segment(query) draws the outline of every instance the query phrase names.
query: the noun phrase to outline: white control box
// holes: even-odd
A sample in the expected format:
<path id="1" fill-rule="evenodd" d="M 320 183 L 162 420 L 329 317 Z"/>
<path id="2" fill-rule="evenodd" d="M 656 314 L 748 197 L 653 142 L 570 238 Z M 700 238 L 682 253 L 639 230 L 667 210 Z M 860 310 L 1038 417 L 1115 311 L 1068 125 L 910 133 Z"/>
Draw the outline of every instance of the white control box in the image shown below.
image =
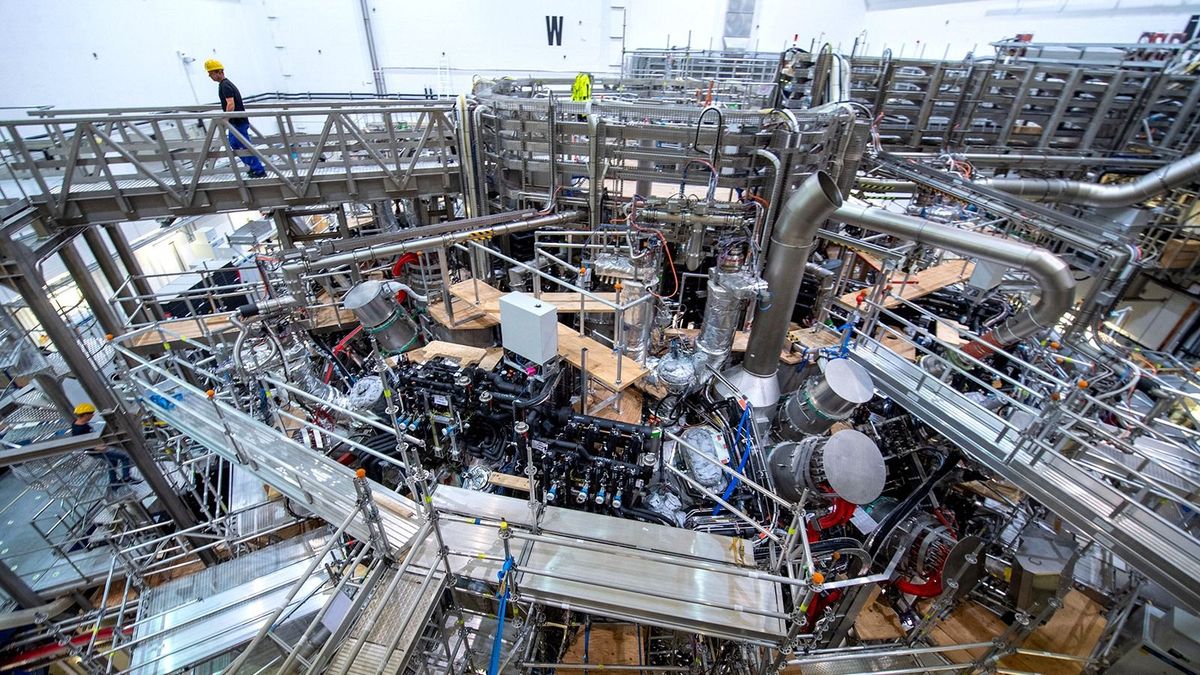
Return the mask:
<path id="1" fill-rule="evenodd" d="M 532 296 L 517 292 L 502 295 L 499 302 L 500 308 L 502 341 L 503 347 L 540 365 L 545 364 L 558 355 L 558 334 L 557 307 L 551 303 L 542 301 Z"/>

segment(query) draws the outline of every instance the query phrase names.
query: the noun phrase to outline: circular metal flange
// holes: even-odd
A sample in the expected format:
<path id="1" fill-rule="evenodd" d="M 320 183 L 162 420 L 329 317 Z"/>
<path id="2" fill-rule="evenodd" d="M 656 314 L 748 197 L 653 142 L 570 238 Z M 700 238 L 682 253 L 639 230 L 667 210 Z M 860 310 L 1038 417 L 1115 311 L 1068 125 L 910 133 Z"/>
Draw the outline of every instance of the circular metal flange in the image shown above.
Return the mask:
<path id="1" fill-rule="evenodd" d="M 866 504 L 879 497 L 885 484 L 886 466 L 877 445 L 867 435 L 852 429 L 846 429 L 833 434 L 824 445 L 822 452 L 823 465 L 828 483 L 841 498 L 856 504 Z"/>
<path id="2" fill-rule="evenodd" d="M 958 577 L 958 587 L 955 592 L 955 597 L 959 599 L 976 586 L 979 580 L 984 575 L 984 556 L 980 537 L 969 535 L 958 541 L 947 556 L 942 572 L 943 581 L 954 578 L 964 567 L 968 568 Z M 971 554 L 975 556 L 972 563 Z"/>
<path id="3" fill-rule="evenodd" d="M 871 377 L 862 366 L 845 358 L 837 358 L 828 362 L 824 372 L 824 377 L 828 387 L 844 401 L 858 405 L 870 401 L 874 395 L 874 386 Z"/>

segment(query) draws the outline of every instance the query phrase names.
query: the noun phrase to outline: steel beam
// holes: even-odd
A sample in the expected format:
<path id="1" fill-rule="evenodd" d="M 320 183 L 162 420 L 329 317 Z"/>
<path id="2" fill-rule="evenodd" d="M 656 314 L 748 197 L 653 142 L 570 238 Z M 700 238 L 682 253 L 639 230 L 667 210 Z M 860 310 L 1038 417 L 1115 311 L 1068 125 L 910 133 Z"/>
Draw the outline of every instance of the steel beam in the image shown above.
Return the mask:
<path id="1" fill-rule="evenodd" d="M 45 292 L 45 282 L 29 248 L 6 237 L 0 237 L 0 255 L 17 273 L 9 282 L 22 297 L 94 405 L 101 410 L 109 426 L 124 438 L 123 447 L 169 515 L 181 530 L 196 526 L 199 522 L 174 490 L 155 462 L 144 442 L 141 426 L 120 404 L 108 383 L 93 367 L 78 341 L 78 337 L 66 324 Z M 218 562 L 215 555 L 208 549 L 197 552 L 206 565 Z M 199 547 L 208 542 L 192 542 Z"/>
<path id="2" fill-rule="evenodd" d="M 93 256 L 96 260 L 102 273 L 113 292 L 115 297 L 119 299 L 123 295 L 117 291 L 123 284 L 125 279 L 105 242 L 100 230 L 96 227 L 88 227 L 83 230 L 83 238 Z M 120 303 L 126 317 L 130 318 L 134 315 L 136 303 L 121 298 Z"/>
<path id="3" fill-rule="evenodd" d="M 34 590 L 5 563 L 0 560 L 0 586 L 22 609 L 32 609 L 45 604 Z"/>
<path id="4" fill-rule="evenodd" d="M 33 460 L 49 458 L 76 451 L 95 448 L 102 444 L 101 437 L 101 432 L 93 432 L 85 435 L 55 437 L 49 440 L 44 441 L 9 449 L 0 450 L 0 467 L 18 464 Z"/>
<path id="5" fill-rule="evenodd" d="M 82 257 L 76 248 L 73 241 L 68 241 L 58 250 L 59 256 L 104 332 L 110 335 L 118 335 L 124 332 L 124 327 L 112 308 L 106 301 L 99 287 Z"/>
<path id="6" fill-rule="evenodd" d="M 119 224 L 111 224 L 105 226 L 114 247 L 131 280 L 135 293 L 143 298 L 142 314 L 146 322 L 163 320 L 165 316 L 161 308 L 153 296 L 153 292 L 145 278 L 144 273 L 134 251 Z"/>

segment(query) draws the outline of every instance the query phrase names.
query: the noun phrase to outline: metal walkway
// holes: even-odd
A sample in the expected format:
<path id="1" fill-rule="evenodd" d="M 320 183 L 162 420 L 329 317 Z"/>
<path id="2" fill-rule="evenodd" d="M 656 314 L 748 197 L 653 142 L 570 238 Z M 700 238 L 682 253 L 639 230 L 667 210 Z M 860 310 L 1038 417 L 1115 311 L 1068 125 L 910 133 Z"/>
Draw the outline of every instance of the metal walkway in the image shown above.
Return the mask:
<path id="1" fill-rule="evenodd" d="M 459 192 L 457 134 L 450 116 L 452 103 L 382 101 L 323 107 L 283 103 L 236 114 L 249 116 L 252 131 L 246 139 L 229 124 L 230 112 L 179 112 L 99 111 L 88 114 L 0 122 L 0 206 L 27 198 L 47 220 L 60 226 L 104 223 L 163 217 L 353 201 L 359 202 Z M 265 167 L 266 177 L 250 179 L 241 159 L 254 157 Z M 232 140 L 251 147 L 234 151 Z"/>
<path id="2" fill-rule="evenodd" d="M 1015 431 L 1009 422 L 975 404 L 964 395 L 876 341 L 864 338 L 851 357 L 869 370 L 877 387 L 987 468 L 1019 488 L 1064 519 L 1076 531 L 1096 541 L 1173 595 L 1184 606 L 1194 611 L 1200 610 L 1200 542 L 1167 521 L 1164 517 L 1114 487 L 1091 470 L 1062 455 L 1028 442 L 1028 436 Z"/>
<path id="3" fill-rule="evenodd" d="M 518 584 L 527 599 L 556 606 L 567 606 L 601 615 L 725 638 L 774 645 L 787 634 L 781 586 L 752 572 L 754 559 L 744 540 L 553 507 L 546 508 L 538 525 L 549 539 L 515 544 L 522 551 Z M 341 523 L 356 506 L 352 470 L 300 444 L 254 418 L 199 391 L 161 367 L 119 348 L 142 366 L 132 367 L 126 381 L 155 416 L 258 478 L 329 523 Z M 518 528 L 532 528 L 527 501 L 440 485 L 433 492 L 433 508 L 439 512 L 439 528 L 452 553 L 448 561 L 453 574 L 494 584 L 505 552 L 495 524 L 502 518 Z M 418 533 L 421 517 L 412 501 L 374 482 L 371 489 L 390 545 L 396 554 L 410 547 Z M 436 564 L 437 548 L 433 539 L 424 539 L 415 562 L 427 569 Z M 360 518 L 346 530 L 362 540 L 371 538 Z"/>

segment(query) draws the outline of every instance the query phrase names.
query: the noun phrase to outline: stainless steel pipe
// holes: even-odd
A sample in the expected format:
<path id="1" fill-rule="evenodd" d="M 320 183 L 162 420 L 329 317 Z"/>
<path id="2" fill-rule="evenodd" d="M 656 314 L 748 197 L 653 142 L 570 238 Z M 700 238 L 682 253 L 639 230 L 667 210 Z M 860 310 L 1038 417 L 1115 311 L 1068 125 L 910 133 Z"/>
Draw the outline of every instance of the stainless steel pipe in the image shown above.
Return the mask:
<path id="1" fill-rule="evenodd" d="M 1051 327 L 1074 303 L 1075 280 L 1067 263 L 1047 250 L 1024 243 L 946 226 L 926 220 L 897 214 L 860 204 L 845 204 L 833 211 L 832 219 L 935 247 L 1025 270 L 1039 283 L 1041 296 L 1035 305 L 1014 315 L 982 337 L 986 343 L 972 342 L 962 350 L 975 358 L 986 356 L 995 347 L 1008 345 L 1025 338 L 1041 329 Z"/>
<path id="2" fill-rule="evenodd" d="M 1034 201 L 1076 204 L 1103 207 L 1120 207 L 1133 205 L 1177 187 L 1187 184 L 1200 178 L 1200 152 L 1144 175 L 1131 182 L 1106 185 L 1061 179 L 1013 178 L 994 178 L 977 181 L 982 185 Z"/>
<path id="3" fill-rule="evenodd" d="M 831 176 L 822 170 L 807 178 L 789 198 L 784 206 L 772 235 L 763 277 L 771 294 L 770 302 L 760 303 L 756 309 L 743 367 L 747 372 L 762 376 L 775 375 L 794 306 L 797 299 L 814 237 L 824 220 L 842 204 L 841 193 Z"/>
<path id="4" fill-rule="evenodd" d="M 582 216 L 580 212 L 571 211 L 482 228 L 443 234 L 435 236 L 345 252 L 304 261 L 285 264 L 282 268 L 286 280 L 290 283 L 298 280 L 303 273 L 396 256 L 406 253 L 442 248 L 473 239 L 480 239 L 574 222 Z"/>

